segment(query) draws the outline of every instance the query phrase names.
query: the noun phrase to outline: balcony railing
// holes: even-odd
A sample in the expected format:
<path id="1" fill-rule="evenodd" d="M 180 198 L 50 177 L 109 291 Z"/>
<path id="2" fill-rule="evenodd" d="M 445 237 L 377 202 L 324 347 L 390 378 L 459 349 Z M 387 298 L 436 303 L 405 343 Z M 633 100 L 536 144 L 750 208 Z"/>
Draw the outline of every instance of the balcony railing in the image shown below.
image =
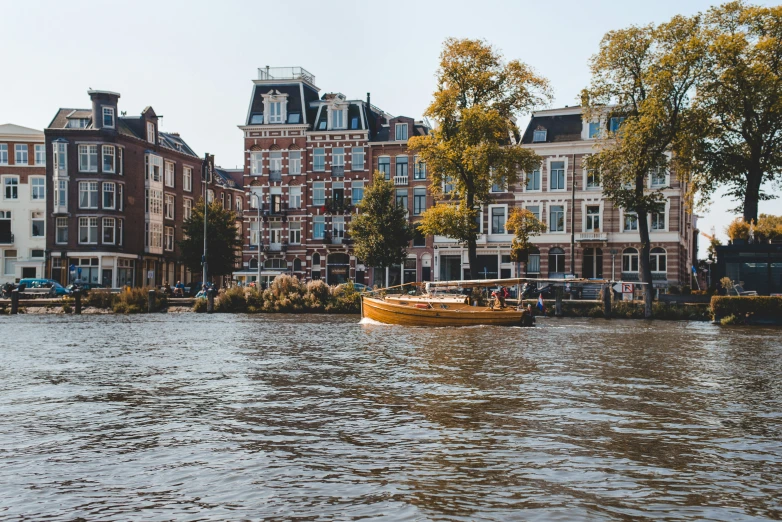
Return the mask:
<path id="1" fill-rule="evenodd" d="M 409 176 L 406 175 L 402 176 L 394 176 L 394 185 L 408 185 L 408 177 Z"/>
<path id="2" fill-rule="evenodd" d="M 0 233 L 0 244 L 13 244 L 14 242 L 14 234 L 13 234 L 9 232 L 4 232 Z"/>
<path id="3" fill-rule="evenodd" d="M 584 232 L 582 233 L 577 233 L 575 239 L 577 241 L 607 241 L 607 232 Z"/>
<path id="4" fill-rule="evenodd" d="M 301 79 L 313 84 L 315 84 L 315 76 L 305 69 L 301 67 L 265 67 L 263 68 L 258 68 L 258 80 Z"/>
<path id="5" fill-rule="evenodd" d="M 282 174 L 281 170 L 272 170 L 274 171 L 270 171 L 270 180 L 273 181 L 282 181 Z"/>
<path id="6" fill-rule="evenodd" d="M 332 166 L 331 173 L 332 173 L 332 177 L 343 177 L 344 175 L 344 166 Z"/>
<path id="7" fill-rule="evenodd" d="M 322 207 L 323 211 L 329 213 L 336 213 L 351 212 L 354 208 L 351 204 L 351 199 L 334 200 L 330 198 L 326 198 L 324 205 Z"/>

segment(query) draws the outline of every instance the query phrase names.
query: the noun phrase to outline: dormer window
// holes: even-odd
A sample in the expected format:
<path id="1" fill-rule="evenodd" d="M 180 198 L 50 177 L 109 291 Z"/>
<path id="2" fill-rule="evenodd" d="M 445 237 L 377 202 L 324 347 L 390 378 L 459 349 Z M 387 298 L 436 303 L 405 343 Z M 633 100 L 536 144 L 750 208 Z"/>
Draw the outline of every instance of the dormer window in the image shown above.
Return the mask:
<path id="1" fill-rule="evenodd" d="M 533 143 L 538 142 L 545 142 L 547 138 L 547 130 L 545 129 L 541 129 L 539 130 L 534 130 L 533 133 Z"/>
<path id="2" fill-rule="evenodd" d="M 286 121 L 290 124 L 300 124 L 301 122 L 301 113 L 298 112 L 288 113 L 288 121 Z"/>
<path id="3" fill-rule="evenodd" d="M 287 95 L 283 94 L 275 90 L 273 90 L 268 93 L 263 95 L 263 113 L 265 116 L 265 121 L 262 123 L 271 124 L 282 124 L 286 122 L 287 116 Z"/>
<path id="4" fill-rule="evenodd" d="M 103 127 L 115 128 L 115 124 L 114 120 L 115 114 L 113 107 L 103 107 L 102 111 L 103 115 Z"/>
<path id="5" fill-rule="evenodd" d="M 282 101 L 273 101 L 269 103 L 269 123 L 283 123 L 282 106 Z"/>
<path id="6" fill-rule="evenodd" d="M 264 122 L 264 117 L 263 113 L 253 113 L 251 116 L 250 120 L 250 124 L 254 125 L 257 124 L 263 124 Z"/>
<path id="7" fill-rule="evenodd" d="M 611 117 L 609 121 L 609 128 L 610 132 L 615 133 L 618 131 L 621 125 L 624 121 L 627 118 L 623 117 Z"/>
<path id="8" fill-rule="evenodd" d="M 405 123 L 401 124 L 395 124 L 395 141 L 406 141 L 408 138 L 408 125 Z"/>
<path id="9" fill-rule="evenodd" d="M 147 122 L 147 141 L 150 143 L 154 144 L 155 142 L 155 124 L 151 122 Z"/>
<path id="10" fill-rule="evenodd" d="M 359 118 L 358 116 L 353 116 L 350 121 L 350 129 L 352 130 L 356 130 L 360 129 Z"/>
<path id="11" fill-rule="evenodd" d="M 331 129 L 344 129 L 344 114 L 343 110 L 339 109 L 332 109 L 331 114 L 332 122 Z"/>
<path id="12" fill-rule="evenodd" d="M 67 128 L 86 128 L 90 120 L 82 118 L 72 118 L 68 120 Z"/>

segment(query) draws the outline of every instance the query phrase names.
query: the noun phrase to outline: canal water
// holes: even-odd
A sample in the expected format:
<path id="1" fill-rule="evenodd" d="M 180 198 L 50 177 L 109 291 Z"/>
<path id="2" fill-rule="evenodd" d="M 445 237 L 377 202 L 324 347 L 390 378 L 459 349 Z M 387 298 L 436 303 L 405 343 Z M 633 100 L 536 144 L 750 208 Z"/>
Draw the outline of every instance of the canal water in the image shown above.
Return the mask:
<path id="1" fill-rule="evenodd" d="M 157 315 L 140 316 L 0 317 L 0 519 L 5 520 L 587 520 L 700 519 L 733 521 L 782 518 L 782 329 L 722 328 L 704 323 L 547 319 L 537 328 L 418 329 L 358 323 L 358 317 L 272 315 L 254 316 Z"/>

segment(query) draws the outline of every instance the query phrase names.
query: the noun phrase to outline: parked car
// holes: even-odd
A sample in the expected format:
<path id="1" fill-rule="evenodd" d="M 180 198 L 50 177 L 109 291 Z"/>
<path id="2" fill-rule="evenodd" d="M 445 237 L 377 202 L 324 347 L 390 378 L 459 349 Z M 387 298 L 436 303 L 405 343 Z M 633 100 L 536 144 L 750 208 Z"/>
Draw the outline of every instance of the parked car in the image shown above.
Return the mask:
<path id="1" fill-rule="evenodd" d="M 538 287 L 536 283 L 528 283 L 530 282 L 524 284 L 522 291 L 522 298 L 527 299 L 533 299 L 538 298 L 542 293 L 543 299 L 551 299 L 555 298 L 555 290 L 552 284 L 548 283 Z"/>
<path id="2" fill-rule="evenodd" d="M 360 293 L 369 292 L 373 289 L 366 285 L 361 283 L 357 283 L 353 282 L 352 284 L 355 290 L 356 291 Z M 337 286 L 341 287 L 346 287 L 351 283 L 343 283 Z"/>
<path id="3" fill-rule="evenodd" d="M 53 297 L 65 295 L 70 295 L 71 291 L 68 287 L 64 287 L 60 284 L 56 282 L 53 282 L 49 290 L 49 297 Z"/>
<path id="4" fill-rule="evenodd" d="M 19 284 L 20 288 L 23 284 L 25 289 L 36 289 L 49 288 L 52 284 L 57 282 L 51 279 L 39 278 L 24 278 L 20 280 Z"/>

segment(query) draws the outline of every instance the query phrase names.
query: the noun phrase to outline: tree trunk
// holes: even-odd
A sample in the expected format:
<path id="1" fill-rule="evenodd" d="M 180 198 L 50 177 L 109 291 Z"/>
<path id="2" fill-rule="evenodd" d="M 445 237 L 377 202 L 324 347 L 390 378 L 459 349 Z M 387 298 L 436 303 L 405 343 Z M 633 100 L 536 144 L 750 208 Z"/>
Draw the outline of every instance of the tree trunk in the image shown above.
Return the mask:
<path id="1" fill-rule="evenodd" d="M 757 223 L 760 188 L 762 183 L 763 175 L 758 161 L 753 160 L 746 177 L 747 181 L 743 205 L 743 220 L 748 223 L 753 222 Z"/>
<path id="2" fill-rule="evenodd" d="M 474 280 L 478 278 L 477 247 L 477 239 L 480 229 L 477 224 L 473 223 L 471 236 L 467 243 L 468 251 L 468 259 L 470 267 L 470 279 Z M 466 204 L 469 209 L 473 209 L 475 205 L 474 200 L 474 194 L 468 190 L 466 197 Z"/>
<path id="3" fill-rule="evenodd" d="M 644 294 L 644 318 L 652 318 L 653 286 L 650 259 L 650 237 L 648 219 L 647 221 L 648 214 L 645 210 L 637 212 L 638 223 L 638 227 L 640 235 L 641 245 L 639 262 L 642 282 L 646 283 L 643 288 Z"/>

